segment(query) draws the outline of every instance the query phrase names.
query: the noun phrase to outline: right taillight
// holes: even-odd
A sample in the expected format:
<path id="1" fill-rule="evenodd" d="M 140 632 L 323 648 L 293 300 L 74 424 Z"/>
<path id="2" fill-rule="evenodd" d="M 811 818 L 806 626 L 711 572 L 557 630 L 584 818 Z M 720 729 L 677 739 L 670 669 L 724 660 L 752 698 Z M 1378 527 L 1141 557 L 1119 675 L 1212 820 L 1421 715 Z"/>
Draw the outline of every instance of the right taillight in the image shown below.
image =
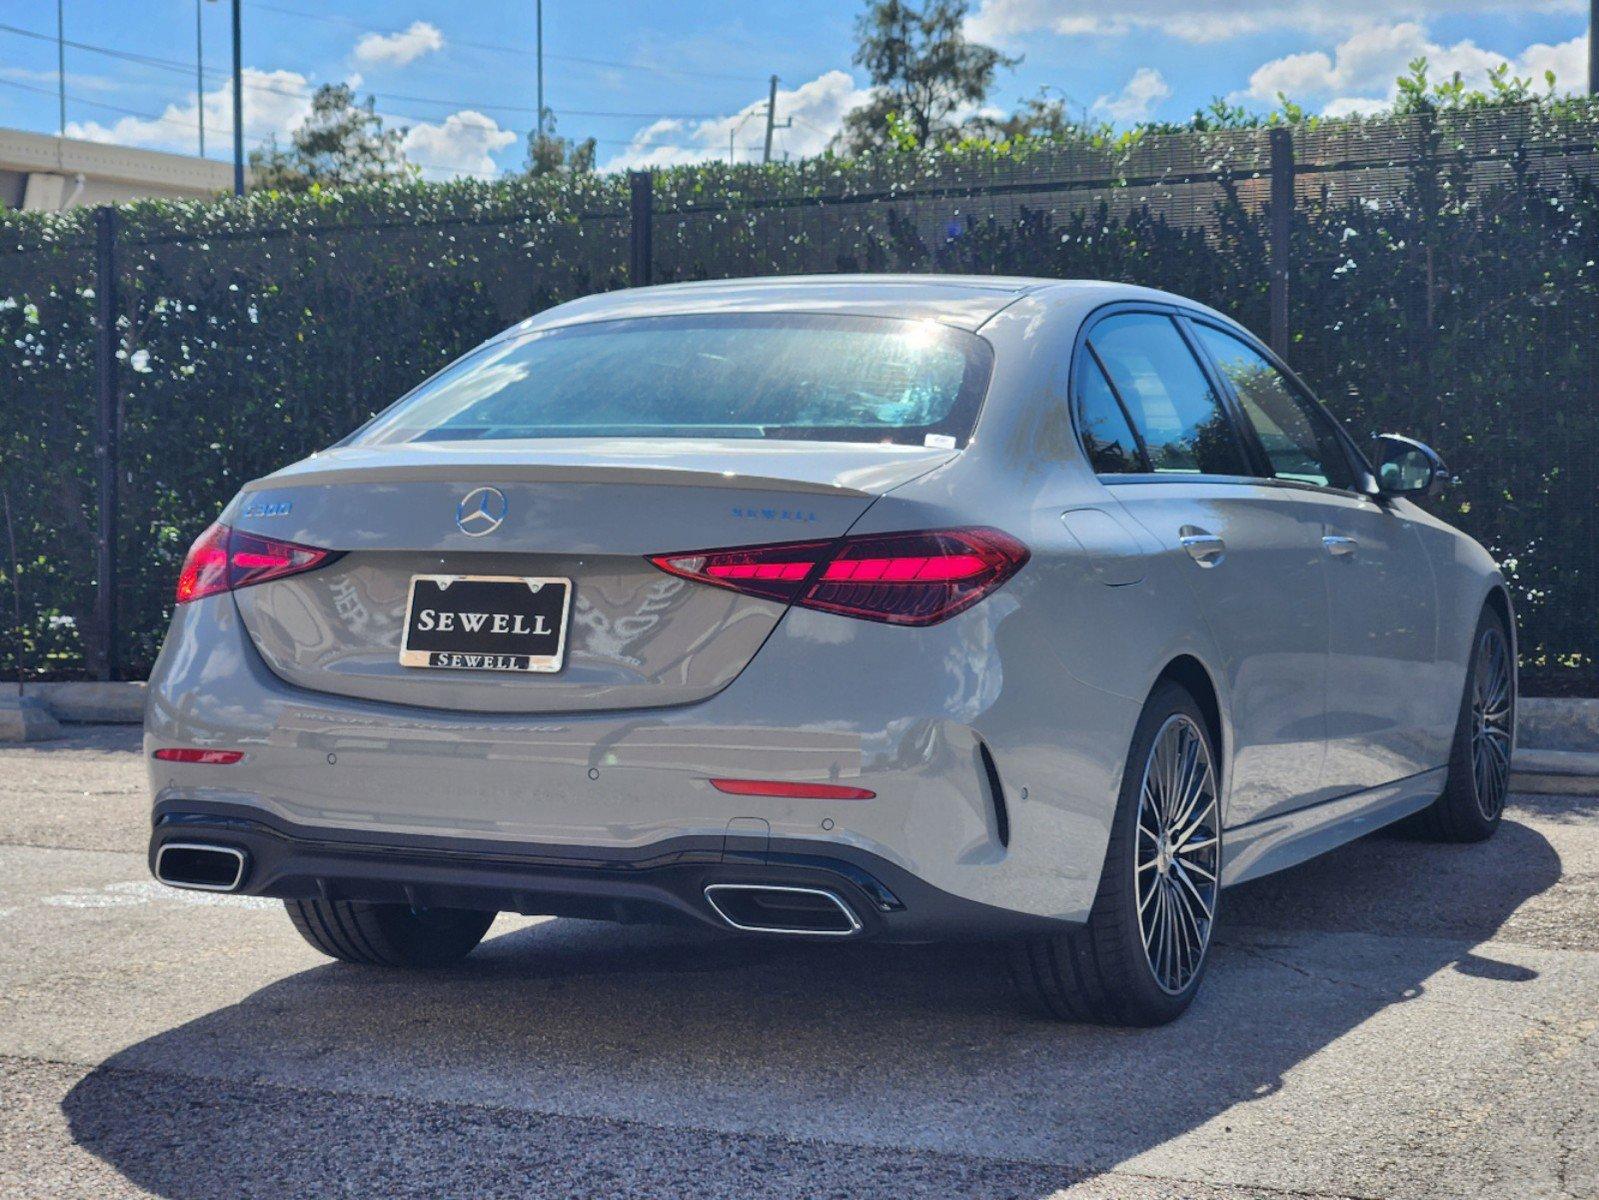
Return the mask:
<path id="1" fill-rule="evenodd" d="M 972 606 L 1015 574 L 1026 563 L 1030 552 L 1021 542 L 998 530 L 985 527 L 962 528 L 853 536 L 831 541 L 794 542 L 653 556 L 649 560 L 664 572 L 757 596 L 864 619 L 909 626 L 932 625 Z"/>
<path id="2" fill-rule="evenodd" d="M 335 556 L 333 552 L 239 531 L 218 522 L 206 529 L 191 546 L 181 570 L 176 590 L 176 601 L 181 604 L 218 593 L 299 573 L 325 564 Z"/>

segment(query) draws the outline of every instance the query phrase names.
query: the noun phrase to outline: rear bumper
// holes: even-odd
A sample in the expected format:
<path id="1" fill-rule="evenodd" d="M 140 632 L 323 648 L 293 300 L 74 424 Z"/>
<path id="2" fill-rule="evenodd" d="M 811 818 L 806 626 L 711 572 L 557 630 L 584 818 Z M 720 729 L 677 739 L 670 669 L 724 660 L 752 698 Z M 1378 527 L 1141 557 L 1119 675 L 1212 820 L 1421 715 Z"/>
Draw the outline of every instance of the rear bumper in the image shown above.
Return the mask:
<path id="1" fill-rule="evenodd" d="M 157 804 L 148 857 L 153 874 L 161 848 L 168 843 L 217 847 L 243 854 L 244 865 L 236 893 L 280 898 L 356 900 L 566 916 L 630 923 L 696 924 L 734 933 L 705 897 L 705 888 L 716 883 L 816 889 L 838 897 L 859 922 L 858 937 L 907 942 L 968 938 L 1001 938 L 1060 930 L 1067 923 L 995 907 L 946 893 L 883 858 L 851 846 L 807 840 L 758 840 L 727 836 L 683 836 L 631 848 L 521 844 L 297 827 L 249 806 L 171 799 Z"/>
<path id="2" fill-rule="evenodd" d="M 228 766 L 148 760 L 156 813 L 227 806 L 305 841 L 345 841 L 347 830 L 393 847 L 477 844 L 497 855 L 532 846 L 629 861 L 662 844 L 720 847 L 729 835 L 763 834 L 773 847 L 840 847 L 893 865 L 907 878 L 980 906 L 1071 922 L 1086 919 L 1098 884 L 1125 748 L 1139 705 L 1082 685 L 1051 658 L 1040 618 L 1018 604 L 1007 588 L 937 627 L 908 629 L 802 610 L 790 611 L 740 676 L 712 698 L 669 708 L 536 715 L 465 712 L 381 703 L 296 688 L 268 671 L 242 626 L 231 594 L 180 605 L 149 684 L 144 746 L 237 750 L 244 758 Z M 712 778 L 825 782 L 872 791 L 870 801 L 724 794 Z"/>

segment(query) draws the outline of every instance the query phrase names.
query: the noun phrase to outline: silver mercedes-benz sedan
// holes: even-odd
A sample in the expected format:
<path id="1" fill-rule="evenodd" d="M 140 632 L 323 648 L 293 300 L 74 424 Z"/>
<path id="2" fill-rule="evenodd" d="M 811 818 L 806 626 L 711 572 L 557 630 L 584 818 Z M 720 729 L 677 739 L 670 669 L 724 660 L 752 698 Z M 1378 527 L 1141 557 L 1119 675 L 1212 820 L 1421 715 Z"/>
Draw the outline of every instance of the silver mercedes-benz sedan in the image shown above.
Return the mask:
<path id="1" fill-rule="evenodd" d="M 154 798 L 150 867 L 165 884 L 282 898 L 298 931 L 332 958 L 404 968 L 442 964 L 470 953 L 500 911 L 608 920 L 689 922 L 747 937 L 1006 940 L 1022 992 L 1058 1018 L 1153 1025 L 1181 1014 L 1201 984 L 1225 886 L 1285 868 L 1400 818 L 1443 840 L 1481 840 L 1499 824 L 1514 734 L 1515 630 L 1505 582 L 1483 548 L 1414 504 L 1446 476 L 1434 452 L 1402 436 L 1379 437 L 1373 463 L 1282 363 L 1233 320 L 1174 295 L 1118 284 L 1001 278 L 836 276 L 699 283 L 613 292 L 548 309 L 462 357 L 335 446 L 244 487 L 188 553 L 169 637 L 150 682 L 145 740 Z"/>

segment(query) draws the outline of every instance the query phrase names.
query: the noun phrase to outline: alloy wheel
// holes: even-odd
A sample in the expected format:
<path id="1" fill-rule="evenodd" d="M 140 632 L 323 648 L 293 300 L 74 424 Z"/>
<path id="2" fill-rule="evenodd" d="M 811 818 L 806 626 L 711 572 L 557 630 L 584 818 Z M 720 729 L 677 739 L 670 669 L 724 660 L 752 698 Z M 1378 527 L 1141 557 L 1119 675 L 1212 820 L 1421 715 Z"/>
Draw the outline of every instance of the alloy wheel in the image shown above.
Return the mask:
<path id="1" fill-rule="evenodd" d="M 1479 638 L 1474 661 L 1471 710 L 1471 742 L 1472 766 L 1477 804 L 1484 819 L 1492 821 L 1502 812 L 1508 788 L 1513 721 L 1513 694 L 1508 645 L 1504 633 L 1496 626 L 1490 625 Z"/>
<path id="2" fill-rule="evenodd" d="M 1140 792 L 1134 863 L 1138 915 L 1146 958 L 1156 983 L 1168 994 L 1178 995 L 1194 980 L 1204 961 L 1213 929 L 1219 884 L 1220 844 L 1216 779 L 1204 734 L 1190 717 L 1179 713 L 1169 717 L 1157 734 L 1145 764 Z"/>

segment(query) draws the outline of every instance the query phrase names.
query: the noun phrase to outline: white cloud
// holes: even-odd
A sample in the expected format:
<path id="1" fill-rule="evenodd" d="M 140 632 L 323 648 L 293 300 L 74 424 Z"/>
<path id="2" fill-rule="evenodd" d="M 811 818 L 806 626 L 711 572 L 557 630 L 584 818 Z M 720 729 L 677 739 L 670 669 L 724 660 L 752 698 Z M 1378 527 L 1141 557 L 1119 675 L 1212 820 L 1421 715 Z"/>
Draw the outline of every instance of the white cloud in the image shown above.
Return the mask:
<path id="1" fill-rule="evenodd" d="M 1470 14 L 1502 15 L 1506 8 L 1504 0 L 1344 0 L 1332 5 L 1322 0 L 1234 0 L 1222 6 L 1199 0 L 1124 0 L 1113 6 L 1097 0 L 983 0 L 966 25 L 967 35 L 977 40 L 1019 49 L 1030 35 L 1047 32 L 1066 37 L 1123 36 L 1136 32 L 1154 32 L 1197 43 L 1212 42 L 1253 33 L 1285 29 L 1337 37 L 1374 22 L 1392 22 L 1397 15 L 1421 20 L 1434 15 Z M 1518 0 L 1518 12 L 1575 13 L 1586 10 L 1585 0 Z"/>
<path id="2" fill-rule="evenodd" d="M 635 133 L 628 148 L 604 164 L 605 170 L 676 165 L 727 157 L 730 133 L 733 137 L 738 161 L 758 161 L 764 136 L 765 96 L 730 115 L 697 122 L 670 118 L 658 120 Z M 844 114 L 866 101 L 868 95 L 844 70 L 832 70 L 793 90 L 778 90 L 776 111 L 779 122 L 792 118 L 792 126 L 779 132 L 780 143 L 774 144 L 774 157 L 782 150 L 797 158 L 821 153 L 842 125 Z"/>
<path id="3" fill-rule="evenodd" d="M 402 67 L 429 53 L 441 50 L 445 43 L 441 31 L 430 23 L 419 20 L 414 22 L 404 31 L 386 34 L 371 32 L 364 34 L 357 42 L 354 49 L 354 58 L 363 64 Z"/>
<path id="4" fill-rule="evenodd" d="M 282 140 L 310 112 L 311 90 L 306 76 L 287 70 L 266 71 L 248 67 L 244 68 L 244 135 L 251 145 L 276 134 Z M 198 105 L 193 97 L 180 104 L 168 104 L 157 119 L 125 116 L 108 125 L 93 121 L 68 123 L 66 135 L 93 141 L 194 154 L 198 130 Z M 233 133 L 231 84 L 224 84 L 204 95 L 204 114 L 208 143 L 227 144 Z"/>
<path id="5" fill-rule="evenodd" d="M 492 156 L 492 152 L 502 149 L 518 139 L 518 133 L 500 128 L 494 119 L 474 110 L 462 110 L 448 116 L 442 123 L 411 125 L 401 143 L 406 157 L 431 177 L 461 175 L 494 176 L 500 172 Z"/>
<path id="6" fill-rule="evenodd" d="M 1515 76 L 1532 78 L 1535 86 L 1542 89 L 1545 70 L 1554 70 L 1560 90 L 1576 91 L 1584 85 L 1586 66 L 1586 37 L 1578 37 L 1559 45 L 1533 44 L 1517 54 L 1487 50 L 1468 39 L 1445 45 L 1431 39 L 1423 25 L 1409 22 L 1363 29 L 1338 44 L 1331 55 L 1320 51 L 1288 55 L 1265 63 L 1252 73 L 1248 87 L 1232 99 L 1274 103 L 1279 92 L 1300 103 L 1318 103 L 1329 117 L 1370 112 L 1387 104 L 1397 95 L 1396 81 L 1414 58 L 1426 57 L 1430 79 L 1443 82 L 1458 71 L 1468 87 L 1485 88 L 1489 72 L 1507 62 Z"/>
<path id="7" fill-rule="evenodd" d="M 1101 95 L 1092 106 L 1095 112 L 1102 113 L 1114 121 L 1126 124 L 1133 124 L 1147 120 L 1158 105 L 1172 95 L 1172 89 L 1158 70 L 1146 66 L 1137 70 L 1120 92 L 1114 95 Z"/>

